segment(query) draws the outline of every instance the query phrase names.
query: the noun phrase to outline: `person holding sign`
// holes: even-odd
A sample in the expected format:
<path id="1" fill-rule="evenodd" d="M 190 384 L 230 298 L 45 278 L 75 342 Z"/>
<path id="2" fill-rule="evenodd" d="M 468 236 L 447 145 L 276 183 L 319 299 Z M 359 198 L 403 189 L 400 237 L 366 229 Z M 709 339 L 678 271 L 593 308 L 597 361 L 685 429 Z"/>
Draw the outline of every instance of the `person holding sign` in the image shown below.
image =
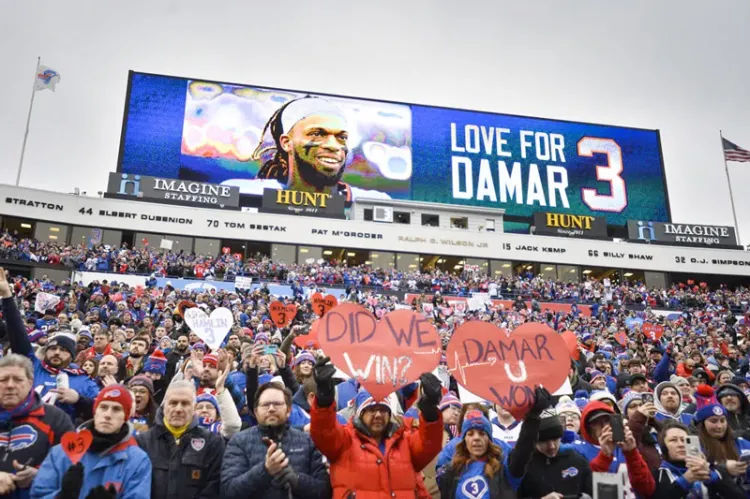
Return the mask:
<path id="1" fill-rule="evenodd" d="M 127 422 L 133 408 L 134 400 L 126 385 L 115 384 L 107 387 L 100 392 L 94 403 L 94 419 L 84 424 L 77 433 L 69 433 L 63 436 L 61 445 L 53 447 L 41 467 L 32 485 L 30 497 L 34 499 L 40 498 L 76 499 L 80 498 L 93 499 L 151 499 L 151 462 L 147 454 L 139 448 L 132 435 L 134 428 Z"/>
<path id="2" fill-rule="evenodd" d="M 367 396 L 360 404 L 356 414 L 346 426 L 337 421 L 336 414 L 334 377 L 336 370 L 327 357 L 318 361 L 314 371 L 317 390 L 311 409 L 310 435 L 315 445 L 330 462 L 331 480 L 334 497 L 365 499 L 386 497 L 414 497 L 418 486 L 417 475 L 441 450 L 443 426 L 442 415 L 438 407 L 442 396 L 440 380 L 430 373 L 423 373 L 420 377 L 422 395 L 417 403 L 420 414 L 418 432 L 393 422 L 390 407 L 382 401 Z"/>

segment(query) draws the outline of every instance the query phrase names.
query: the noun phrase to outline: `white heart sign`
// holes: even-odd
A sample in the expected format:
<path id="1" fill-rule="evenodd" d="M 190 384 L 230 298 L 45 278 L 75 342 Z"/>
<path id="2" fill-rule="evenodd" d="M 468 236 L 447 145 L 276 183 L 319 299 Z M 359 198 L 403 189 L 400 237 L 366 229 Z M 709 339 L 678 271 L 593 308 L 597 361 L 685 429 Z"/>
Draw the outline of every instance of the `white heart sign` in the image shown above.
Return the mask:
<path id="1" fill-rule="evenodd" d="M 187 324 L 198 336 L 208 346 L 213 350 L 217 350 L 221 345 L 226 335 L 230 330 L 233 324 L 234 320 L 232 313 L 229 309 L 223 307 L 215 309 L 209 317 L 201 308 L 194 307 L 185 310 L 184 317 Z"/>

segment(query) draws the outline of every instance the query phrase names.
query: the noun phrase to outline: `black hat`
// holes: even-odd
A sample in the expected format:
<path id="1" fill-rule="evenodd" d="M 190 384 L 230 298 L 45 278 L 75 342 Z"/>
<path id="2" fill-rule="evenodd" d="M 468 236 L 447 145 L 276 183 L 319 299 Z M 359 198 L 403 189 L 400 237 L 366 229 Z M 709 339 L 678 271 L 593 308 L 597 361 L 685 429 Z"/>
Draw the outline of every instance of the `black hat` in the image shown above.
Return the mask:
<path id="1" fill-rule="evenodd" d="M 561 421 L 557 415 L 551 415 L 546 417 L 541 417 L 538 433 L 538 441 L 542 442 L 562 438 L 564 431 Z"/>
<path id="2" fill-rule="evenodd" d="M 47 349 L 54 346 L 58 346 L 62 348 L 70 353 L 72 357 L 75 357 L 76 339 L 70 335 L 63 333 L 58 333 L 49 340 L 46 346 Z"/>
<path id="3" fill-rule="evenodd" d="M 646 382 L 648 382 L 648 381 L 647 377 L 643 374 L 641 373 L 631 374 L 629 381 L 629 385 L 632 386 L 633 383 L 638 380 L 642 380 Z"/>

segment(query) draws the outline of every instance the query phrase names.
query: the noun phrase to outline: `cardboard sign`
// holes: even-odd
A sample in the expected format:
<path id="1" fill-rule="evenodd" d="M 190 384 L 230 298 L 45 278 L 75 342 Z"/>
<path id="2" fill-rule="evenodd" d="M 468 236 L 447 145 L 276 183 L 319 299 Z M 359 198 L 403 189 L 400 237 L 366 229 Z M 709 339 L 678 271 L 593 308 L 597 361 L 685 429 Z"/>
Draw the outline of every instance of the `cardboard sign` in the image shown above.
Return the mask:
<path id="1" fill-rule="evenodd" d="M 615 339 L 621 346 L 626 347 L 627 345 L 628 340 L 627 335 L 624 331 L 620 331 L 614 335 Z"/>
<path id="2" fill-rule="evenodd" d="M 294 304 L 289 304 L 285 305 L 280 301 L 276 301 L 270 304 L 269 309 L 272 321 L 279 328 L 287 327 L 292 321 L 296 315 L 297 311 L 297 306 Z"/>
<path id="3" fill-rule="evenodd" d="M 431 315 L 432 314 L 434 310 L 434 306 L 432 304 L 424 303 L 422 306 L 423 313 L 429 315 Z"/>
<path id="4" fill-rule="evenodd" d="M 203 341 L 208 346 L 213 350 L 219 349 L 225 337 L 230 330 L 234 322 L 232 313 L 229 309 L 222 307 L 216 309 L 211 313 L 210 318 L 201 308 L 196 307 L 185 309 L 184 314 L 185 322 Z"/>
<path id="5" fill-rule="evenodd" d="M 318 339 L 318 329 L 320 324 L 320 320 L 315 320 L 311 325 L 310 329 L 308 334 L 304 335 L 296 335 L 293 341 L 296 346 L 301 349 L 307 350 L 320 349 L 320 345 Z"/>
<path id="6" fill-rule="evenodd" d="M 578 339 L 575 334 L 571 331 L 565 331 L 560 335 L 564 341 L 568 349 L 571 358 L 576 361 L 580 360 L 580 355 L 581 353 L 578 347 Z"/>
<path id="7" fill-rule="evenodd" d="M 388 313 L 379 322 L 367 309 L 352 303 L 345 303 L 334 308 L 321 319 L 318 337 L 322 349 L 335 365 L 361 383 L 376 400 L 383 400 L 391 393 L 418 379 L 422 373 L 433 371 L 439 364 L 441 353 L 441 342 L 436 330 L 423 315 L 409 310 L 400 310 Z"/>
<path id="8" fill-rule="evenodd" d="M 653 341 L 658 341 L 661 337 L 663 335 L 664 329 L 662 325 L 649 323 L 644 323 L 641 329 L 644 334 Z"/>
<path id="9" fill-rule="evenodd" d="M 74 465 L 80 461 L 91 445 L 93 440 L 93 435 L 90 430 L 85 429 L 78 432 L 72 431 L 64 434 L 61 439 L 61 445 L 66 455 Z"/>
<path id="10" fill-rule="evenodd" d="M 319 317 L 323 317 L 328 311 L 337 306 L 338 302 L 335 296 L 329 294 L 324 297 L 319 292 L 312 295 L 311 300 L 313 306 L 313 310 Z"/>
<path id="11" fill-rule="evenodd" d="M 485 321 L 468 321 L 456 329 L 448 346 L 447 355 L 449 370 L 459 383 L 474 393 L 499 405 L 510 412 L 518 420 L 522 419 L 533 403 L 535 386 L 541 385 L 553 392 L 563 385 L 570 368 L 570 354 L 563 337 L 547 326 L 539 323 L 529 323 L 519 326 L 510 334 L 505 330 Z"/>
<path id="12" fill-rule="evenodd" d="M 50 309 L 54 309 L 61 300 L 59 296 L 43 292 L 39 292 L 36 296 L 35 305 L 35 311 L 43 314 Z"/>

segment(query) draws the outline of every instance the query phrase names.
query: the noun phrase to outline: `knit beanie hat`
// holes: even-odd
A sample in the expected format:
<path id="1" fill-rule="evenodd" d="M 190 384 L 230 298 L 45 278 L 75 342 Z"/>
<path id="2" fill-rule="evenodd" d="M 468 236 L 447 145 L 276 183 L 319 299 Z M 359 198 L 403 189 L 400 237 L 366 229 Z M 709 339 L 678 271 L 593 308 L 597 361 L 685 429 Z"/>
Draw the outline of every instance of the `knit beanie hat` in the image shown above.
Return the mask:
<path id="1" fill-rule="evenodd" d="M 203 357 L 202 361 L 204 365 L 207 364 L 212 366 L 213 367 L 218 367 L 218 363 L 219 361 L 217 356 L 213 354 L 208 354 Z"/>
<path id="2" fill-rule="evenodd" d="M 464 439 L 469 430 L 474 429 L 482 430 L 490 437 L 492 437 L 492 427 L 490 422 L 480 410 L 471 410 L 465 414 L 461 430 L 462 432 L 462 439 Z"/>
<path id="3" fill-rule="evenodd" d="M 361 389 L 357 394 L 354 401 L 356 408 L 356 416 L 360 417 L 362 412 L 366 409 L 371 407 L 380 406 L 387 408 L 390 414 L 391 410 L 390 405 L 385 401 L 378 401 L 373 398 L 365 389 Z"/>
<path id="4" fill-rule="evenodd" d="M 35 330 L 28 334 L 29 340 L 30 342 L 34 343 L 38 342 L 41 338 L 46 337 L 46 333 L 44 331 L 40 330 Z"/>
<path id="5" fill-rule="evenodd" d="M 72 335 L 65 333 L 57 333 L 50 339 L 46 346 L 48 349 L 54 346 L 58 346 L 63 349 L 69 352 L 73 358 L 75 357 L 76 339 Z"/>
<path id="6" fill-rule="evenodd" d="M 562 438 L 564 431 L 564 429 L 556 411 L 554 409 L 545 411 L 541 416 L 538 434 L 538 441 L 541 442 Z"/>
<path id="7" fill-rule="evenodd" d="M 269 338 L 268 334 L 264 333 L 257 333 L 259 334 L 255 335 L 254 342 L 256 344 L 263 343 L 268 344 L 269 342 Z"/>
<path id="8" fill-rule="evenodd" d="M 444 395 L 439 404 L 438 407 L 439 410 L 442 411 L 452 406 L 460 409 L 462 407 L 462 403 L 460 401 L 453 393 L 450 392 Z"/>
<path id="9" fill-rule="evenodd" d="M 622 399 L 617 403 L 623 415 L 627 415 L 627 410 L 630 403 L 635 400 L 642 400 L 641 393 L 630 390 L 624 394 Z"/>
<path id="10" fill-rule="evenodd" d="M 600 371 L 596 370 L 592 370 L 590 374 L 590 382 L 593 383 L 595 379 L 600 377 L 605 379 L 606 381 L 606 375 Z"/>
<path id="11" fill-rule="evenodd" d="M 145 375 L 137 375 L 130 379 L 127 384 L 128 388 L 138 387 L 142 387 L 146 388 L 151 396 L 153 401 L 154 391 L 153 381 Z"/>
<path id="12" fill-rule="evenodd" d="M 687 378 L 676 375 L 671 375 L 669 382 L 678 387 L 682 385 L 687 384 L 689 385 L 689 380 L 688 382 Z"/>
<path id="13" fill-rule="evenodd" d="M 196 400 L 196 404 L 203 402 L 209 402 L 215 407 L 217 415 L 216 419 L 219 420 L 221 416 L 220 415 L 220 411 L 218 401 L 216 397 L 212 393 L 205 393 L 205 392 L 197 396 Z"/>
<path id="14" fill-rule="evenodd" d="M 588 404 L 589 400 L 589 393 L 584 390 L 577 390 L 574 395 L 574 401 L 580 410 L 584 408 Z"/>
<path id="15" fill-rule="evenodd" d="M 114 385 L 109 385 L 100 391 L 94 402 L 94 412 L 96 412 L 97 408 L 102 401 L 110 401 L 118 403 L 122 406 L 126 416 L 126 420 L 131 416 L 134 401 L 132 396 L 127 387 L 121 384 L 112 384 Z"/>
<path id="16" fill-rule="evenodd" d="M 199 341 L 192 345 L 190 349 L 192 350 L 190 351 L 197 350 L 201 350 L 205 352 L 207 351 L 207 349 L 206 345 L 202 342 Z"/>
<path id="17" fill-rule="evenodd" d="M 316 362 L 315 358 L 313 354 L 307 351 L 301 351 L 296 357 L 293 365 L 296 366 L 300 364 L 305 361 L 310 362 L 314 365 Z"/>
<path id="18" fill-rule="evenodd" d="M 726 416 L 726 410 L 723 406 L 719 404 L 713 389 L 708 385 L 699 385 L 696 390 L 695 396 L 696 406 L 697 409 L 694 418 L 695 423 L 701 423 L 710 417 L 723 415 Z"/>
<path id="19" fill-rule="evenodd" d="M 567 396 L 560 397 L 560 400 L 555 408 L 558 415 L 560 415 L 568 413 L 572 413 L 581 416 L 581 412 L 579 406 L 574 402 Z"/>
<path id="20" fill-rule="evenodd" d="M 167 360 L 162 351 L 157 349 L 147 359 L 144 367 L 142 372 L 153 373 L 157 373 L 163 376 L 166 374 Z"/>

